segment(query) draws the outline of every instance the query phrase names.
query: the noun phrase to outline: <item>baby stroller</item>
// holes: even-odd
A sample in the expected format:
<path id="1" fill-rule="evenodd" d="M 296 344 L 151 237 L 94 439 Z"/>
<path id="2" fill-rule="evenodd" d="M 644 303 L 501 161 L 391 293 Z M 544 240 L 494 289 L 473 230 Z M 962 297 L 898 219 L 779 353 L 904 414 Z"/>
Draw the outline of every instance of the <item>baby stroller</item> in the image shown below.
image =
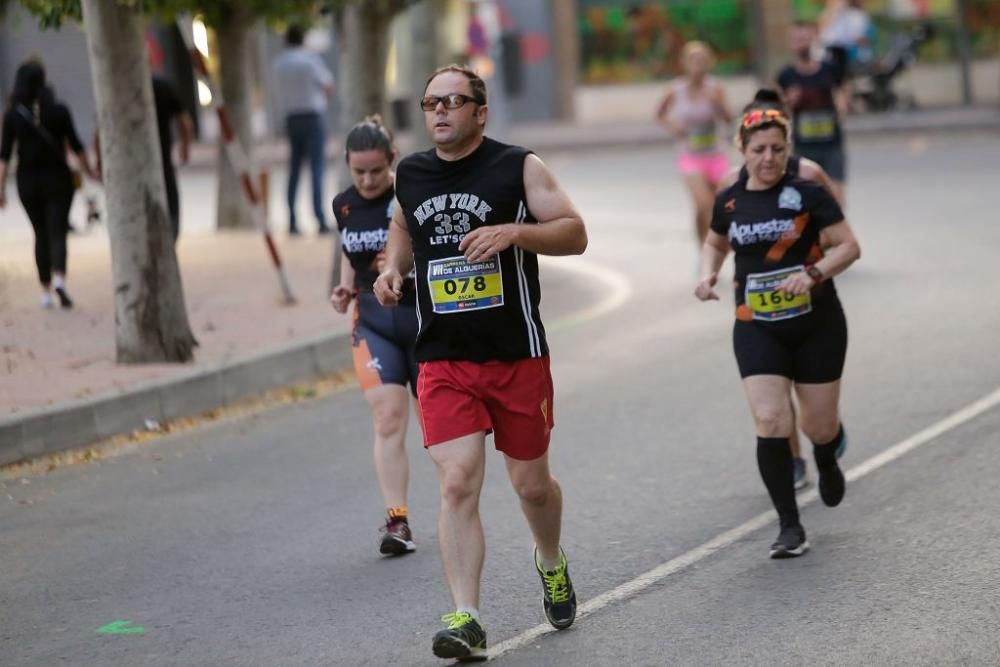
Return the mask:
<path id="1" fill-rule="evenodd" d="M 893 89 L 893 81 L 914 63 L 917 58 L 920 47 L 934 36 L 933 27 L 927 23 L 918 25 L 908 32 L 896 35 L 892 45 L 884 56 L 853 72 L 854 76 L 854 99 L 861 102 L 866 110 L 876 112 L 892 110 L 900 106 L 901 98 Z M 906 101 L 906 107 L 913 108 L 917 105 L 911 94 Z"/>

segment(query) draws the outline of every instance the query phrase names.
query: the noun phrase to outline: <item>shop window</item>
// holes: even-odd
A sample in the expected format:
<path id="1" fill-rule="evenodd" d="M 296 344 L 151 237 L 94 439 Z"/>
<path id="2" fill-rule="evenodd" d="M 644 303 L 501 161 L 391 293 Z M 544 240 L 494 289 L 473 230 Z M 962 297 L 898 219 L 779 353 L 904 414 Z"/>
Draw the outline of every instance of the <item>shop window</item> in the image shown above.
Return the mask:
<path id="1" fill-rule="evenodd" d="M 694 39 L 706 41 L 715 50 L 718 61 L 716 73 L 742 73 L 751 71 L 750 26 L 747 0 L 667 0 L 639 2 L 635 0 L 578 0 L 581 49 L 581 78 L 584 83 L 615 83 L 660 80 L 676 76 L 680 71 L 680 50 L 685 42 Z"/>

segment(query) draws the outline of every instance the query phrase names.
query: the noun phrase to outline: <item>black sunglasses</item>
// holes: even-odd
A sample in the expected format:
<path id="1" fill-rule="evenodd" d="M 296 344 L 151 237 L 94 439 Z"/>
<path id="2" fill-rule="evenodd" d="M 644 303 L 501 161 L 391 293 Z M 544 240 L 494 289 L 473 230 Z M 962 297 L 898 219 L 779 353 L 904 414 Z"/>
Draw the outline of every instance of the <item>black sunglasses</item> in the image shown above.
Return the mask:
<path id="1" fill-rule="evenodd" d="M 439 103 L 443 103 L 445 109 L 452 110 L 460 108 L 469 102 L 480 104 L 484 104 L 484 100 L 479 98 L 457 93 L 454 93 L 442 96 L 424 96 L 420 102 L 420 106 L 423 111 L 434 111 L 437 107 Z"/>

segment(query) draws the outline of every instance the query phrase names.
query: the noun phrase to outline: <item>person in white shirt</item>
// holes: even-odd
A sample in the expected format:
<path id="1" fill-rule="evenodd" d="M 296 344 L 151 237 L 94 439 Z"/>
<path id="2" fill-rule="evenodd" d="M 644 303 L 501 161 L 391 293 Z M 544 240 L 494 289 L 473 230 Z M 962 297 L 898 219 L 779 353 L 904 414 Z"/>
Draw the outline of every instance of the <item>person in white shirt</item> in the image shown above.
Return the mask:
<path id="1" fill-rule="evenodd" d="M 862 8 L 859 0 L 829 0 L 819 21 L 821 43 L 827 48 L 843 49 L 848 64 L 864 61 L 870 58 L 869 38 L 872 26 L 868 13 Z"/>
<path id="2" fill-rule="evenodd" d="M 289 210 L 289 235 L 300 234 L 295 215 L 295 203 L 302 162 L 308 156 L 311 174 L 313 211 L 316 216 L 320 235 L 329 232 L 325 214 L 323 193 L 326 129 L 325 117 L 328 101 L 334 92 L 334 77 L 319 55 L 304 47 L 304 33 L 300 27 L 293 25 L 286 30 L 286 48 L 273 62 L 273 78 L 278 96 L 285 115 L 287 136 L 290 144 L 290 153 L 287 195 Z"/>

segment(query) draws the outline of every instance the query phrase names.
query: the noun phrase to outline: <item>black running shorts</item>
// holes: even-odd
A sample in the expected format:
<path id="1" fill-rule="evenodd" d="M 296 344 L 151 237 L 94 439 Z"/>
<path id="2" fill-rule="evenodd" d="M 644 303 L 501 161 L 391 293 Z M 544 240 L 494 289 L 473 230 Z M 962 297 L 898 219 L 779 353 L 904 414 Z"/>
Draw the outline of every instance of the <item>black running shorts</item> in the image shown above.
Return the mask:
<path id="1" fill-rule="evenodd" d="M 779 322 L 744 321 L 736 320 L 733 331 L 733 344 L 741 378 L 756 375 L 778 375 L 786 377 L 797 383 L 818 384 L 833 382 L 841 378 L 845 361 L 848 337 L 846 319 L 839 303 L 834 303 L 797 318 Z"/>
<path id="2" fill-rule="evenodd" d="M 396 307 L 382 307 L 372 292 L 362 290 L 357 294 L 352 346 L 354 366 L 359 383 L 364 391 L 385 384 L 409 385 L 412 393 L 415 397 L 418 370 L 414 354 L 414 344 L 418 329 L 415 301 L 408 300 Z"/>
<path id="3" fill-rule="evenodd" d="M 810 159 L 819 164 L 834 181 L 846 182 L 847 164 L 845 149 L 843 143 L 822 143 L 816 144 L 800 143 L 794 147 L 797 156 Z"/>

